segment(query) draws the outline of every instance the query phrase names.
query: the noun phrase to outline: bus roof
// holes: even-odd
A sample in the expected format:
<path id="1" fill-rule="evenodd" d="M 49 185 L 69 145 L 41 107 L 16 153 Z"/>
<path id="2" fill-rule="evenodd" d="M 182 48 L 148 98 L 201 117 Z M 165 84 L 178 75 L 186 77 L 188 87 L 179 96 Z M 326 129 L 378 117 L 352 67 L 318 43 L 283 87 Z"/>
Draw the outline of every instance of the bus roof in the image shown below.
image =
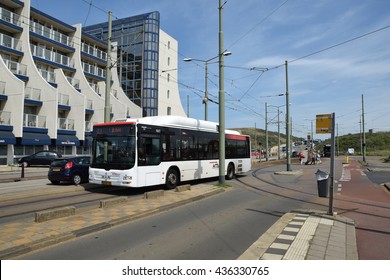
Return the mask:
<path id="1" fill-rule="evenodd" d="M 156 116 L 140 118 L 134 119 L 136 118 L 119 119 L 114 122 L 110 124 L 122 123 L 120 124 L 127 123 L 147 124 L 151 125 L 171 127 L 180 128 L 203 131 L 218 132 L 218 123 L 208 121 L 200 120 L 178 116 L 174 116 L 170 115 L 171 116 Z M 225 133 L 236 135 L 240 135 L 240 133 L 236 131 L 232 130 L 225 130 Z"/>

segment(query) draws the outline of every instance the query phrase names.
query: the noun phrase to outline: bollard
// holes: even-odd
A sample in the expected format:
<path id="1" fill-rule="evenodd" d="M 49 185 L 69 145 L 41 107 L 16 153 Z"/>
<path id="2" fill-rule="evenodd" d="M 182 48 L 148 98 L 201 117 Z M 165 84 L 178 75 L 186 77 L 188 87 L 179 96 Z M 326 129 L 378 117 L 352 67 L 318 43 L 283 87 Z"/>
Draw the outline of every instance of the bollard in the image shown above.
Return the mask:
<path id="1" fill-rule="evenodd" d="M 349 161 L 349 157 L 347 155 L 346 157 L 346 163 L 347 165 Z"/>
<path id="2" fill-rule="evenodd" d="M 24 178 L 25 177 L 24 170 L 25 167 L 23 163 L 22 162 L 21 168 L 22 166 L 21 173 L 21 178 Z"/>

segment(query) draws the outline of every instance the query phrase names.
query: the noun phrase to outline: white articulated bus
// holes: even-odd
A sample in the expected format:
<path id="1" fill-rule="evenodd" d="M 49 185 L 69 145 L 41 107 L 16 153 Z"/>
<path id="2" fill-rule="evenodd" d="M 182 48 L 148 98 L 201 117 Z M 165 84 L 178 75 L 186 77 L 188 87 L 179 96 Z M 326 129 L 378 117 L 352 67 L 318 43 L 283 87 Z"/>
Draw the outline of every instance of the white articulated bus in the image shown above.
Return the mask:
<path id="1" fill-rule="evenodd" d="M 219 176 L 219 136 L 217 123 L 176 116 L 159 116 L 134 119 L 125 119 L 114 122 L 93 125 L 93 148 L 91 165 L 89 171 L 89 182 L 111 186 L 141 187 L 164 184 L 170 189 L 174 188 L 181 182 Z M 250 148 L 250 138 L 235 131 L 225 130 L 225 158 L 225 174 L 227 179 L 232 179 L 234 175 L 249 171 L 251 167 Z"/>

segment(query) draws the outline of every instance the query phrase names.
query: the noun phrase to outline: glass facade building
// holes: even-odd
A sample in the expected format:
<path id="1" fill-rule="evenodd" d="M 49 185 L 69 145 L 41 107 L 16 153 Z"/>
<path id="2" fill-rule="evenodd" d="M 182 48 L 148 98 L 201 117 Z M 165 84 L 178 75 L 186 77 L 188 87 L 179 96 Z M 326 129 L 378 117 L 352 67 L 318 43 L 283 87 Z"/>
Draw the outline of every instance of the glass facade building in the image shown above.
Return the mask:
<path id="1" fill-rule="evenodd" d="M 129 99 L 142 108 L 142 116 L 158 116 L 158 108 L 159 48 L 160 12 L 153 12 L 140 15 L 112 21 L 112 41 L 117 43 L 118 48 L 117 57 L 112 59 L 117 63 L 118 74 L 122 88 Z M 84 26 L 82 31 L 107 42 L 108 32 L 108 22 L 85 27 Z"/>

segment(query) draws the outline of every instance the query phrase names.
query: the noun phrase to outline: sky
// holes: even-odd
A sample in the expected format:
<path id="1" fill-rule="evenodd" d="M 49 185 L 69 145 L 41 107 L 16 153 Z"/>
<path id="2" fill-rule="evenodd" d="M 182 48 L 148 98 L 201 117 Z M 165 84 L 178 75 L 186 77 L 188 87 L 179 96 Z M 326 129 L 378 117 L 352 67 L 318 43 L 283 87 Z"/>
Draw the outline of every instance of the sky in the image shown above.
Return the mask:
<path id="1" fill-rule="evenodd" d="M 338 135 L 361 132 L 363 109 L 365 131 L 390 131 L 390 0 L 324 0 L 320 1 L 302 0 L 224 0 L 223 13 L 224 48 L 233 54 L 224 57 L 225 121 L 226 128 L 254 127 L 265 129 L 266 103 L 267 105 L 268 130 L 277 132 L 277 110 L 280 109 L 280 130 L 285 133 L 286 85 L 288 81 L 290 115 L 292 120 L 292 135 L 305 138 L 313 126 L 315 139 L 329 139 L 331 134 L 315 134 L 316 115 L 335 113 Z M 31 0 L 32 6 L 71 25 L 79 23 L 86 26 L 107 21 L 107 12 L 112 11 L 114 19 L 127 17 L 154 11 L 160 11 L 160 28 L 178 41 L 178 76 L 179 90 L 183 107 L 190 117 L 204 119 L 204 106 L 202 102 L 205 89 L 205 63 L 197 61 L 186 62 L 182 60 L 189 57 L 200 60 L 207 60 L 219 55 L 219 0 L 69 0 L 65 1 L 51 0 Z M 210 61 L 208 86 L 209 98 L 208 120 L 218 122 L 218 59 Z M 288 65 L 286 78 L 286 60 Z"/>

